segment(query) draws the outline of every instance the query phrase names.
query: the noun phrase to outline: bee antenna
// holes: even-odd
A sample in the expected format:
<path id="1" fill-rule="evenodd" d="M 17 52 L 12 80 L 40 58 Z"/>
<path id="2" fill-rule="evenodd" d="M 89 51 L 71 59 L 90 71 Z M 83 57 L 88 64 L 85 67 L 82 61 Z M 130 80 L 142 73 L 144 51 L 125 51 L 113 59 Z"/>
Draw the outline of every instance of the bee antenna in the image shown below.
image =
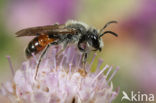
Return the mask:
<path id="1" fill-rule="evenodd" d="M 114 23 L 119 23 L 116 21 L 109 21 L 111 22 L 106 23 L 102 29 L 100 31 L 100 35 L 103 31 L 103 30 L 111 24 Z"/>
<path id="2" fill-rule="evenodd" d="M 103 36 L 103 35 L 108 33 L 113 35 L 117 37 L 119 35 L 111 31 L 106 31 L 100 35 L 99 34 L 99 38 Z"/>

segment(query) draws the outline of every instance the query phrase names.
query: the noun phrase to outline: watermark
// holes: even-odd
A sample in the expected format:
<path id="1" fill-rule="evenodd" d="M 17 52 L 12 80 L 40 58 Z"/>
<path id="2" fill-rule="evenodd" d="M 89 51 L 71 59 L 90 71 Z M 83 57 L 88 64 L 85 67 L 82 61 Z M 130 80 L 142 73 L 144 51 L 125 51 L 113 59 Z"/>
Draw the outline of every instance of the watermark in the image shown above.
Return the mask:
<path id="1" fill-rule="evenodd" d="M 155 99 L 154 94 L 148 94 L 142 93 L 139 91 L 136 92 L 132 91 L 131 91 L 129 95 L 124 91 L 122 91 L 123 97 L 122 95 L 121 101 L 128 100 L 128 101 L 137 102 L 137 101 L 140 102 L 151 102 L 155 101 Z"/>

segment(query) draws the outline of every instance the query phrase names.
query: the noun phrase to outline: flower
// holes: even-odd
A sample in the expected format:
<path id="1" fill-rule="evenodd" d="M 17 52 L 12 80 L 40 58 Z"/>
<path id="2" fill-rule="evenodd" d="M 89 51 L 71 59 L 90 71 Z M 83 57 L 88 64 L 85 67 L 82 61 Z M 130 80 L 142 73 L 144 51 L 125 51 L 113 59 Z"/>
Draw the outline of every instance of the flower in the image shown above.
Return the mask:
<path id="1" fill-rule="evenodd" d="M 97 68 L 95 72 L 91 72 L 90 68 L 94 60 L 95 56 L 95 54 L 92 61 L 90 64 L 85 64 L 87 65 L 85 69 L 81 67 L 81 53 L 74 46 L 70 46 L 56 59 L 55 57 L 57 52 L 61 49 L 60 48 L 52 47 L 48 50 L 40 65 L 38 73 L 36 79 L 34 78 L 35 72 L 35 68 L 37 61 L 36 57 L 33 58 L 24 62 L 21 69 L 17 70 L 15 73 L 13 80 L 9 81 L 4 84 L 2 83 L 0 91 L 0 93 L 4 95 L 9 97 L 10 100 L 14 103 L 111 103 L 112 100 L 117 96 L 118 92 L 118 89 L 117 91 L 113 91 L 113 84 L 109 83 L 115 74 L 117 72 L 118 68 L 108 77 L 112 68 L 107 65 L 101 70 L 99 69 L 103 61 L 100 58 Z M 104 75 L 103 76 L 103 72 L 107 69 L 108 69 L 106 74 Z"/>

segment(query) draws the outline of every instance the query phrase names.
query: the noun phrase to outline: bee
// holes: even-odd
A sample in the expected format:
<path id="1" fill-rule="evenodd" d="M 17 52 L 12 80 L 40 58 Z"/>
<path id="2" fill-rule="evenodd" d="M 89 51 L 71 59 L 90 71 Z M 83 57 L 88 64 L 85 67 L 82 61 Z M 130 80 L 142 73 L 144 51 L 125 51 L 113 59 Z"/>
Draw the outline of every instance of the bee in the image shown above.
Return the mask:
<path id="1" fill-rule="evenodd" d="M 69 44 L 75 44 L 80 52 L 82 53 L 82 63 L 85 65 L 88 53 L 91 51 L 101 51 L 103 46 L 103 42 L 101 37 L 106 34 L 111 34 L 117 37 L 118 35 L 115 33 L 111 31 L 104 31 L 104 29 L 108 26 L 113 23 L 117 23 L 117 21 L 111 21 L 105 24 L 103 28 L 100 30 L 94 29 L 96 28 L 91 27 L 86 24 L 85 23 L 71 20 L 63 24 L 58 24 L 43 26 L 34 27 L 23 29 L 19 31 L 16 33 L 17 37 L 28 36 L 35 36 L 35 38 L 30 41 L 25 51 L 26 57 L 28 58 L 32 57 L 32 54 L 36 54 L 35 55 L 42 51 L 37 64 L 35 78 L 36 78 L 39 66 L 40 63 L 42 58 L 50 46 L 54 45 L 58 45 L 62 44 L 63 46 L 62 50 L 59 51 L 56 56 L 62 52 Z"/>

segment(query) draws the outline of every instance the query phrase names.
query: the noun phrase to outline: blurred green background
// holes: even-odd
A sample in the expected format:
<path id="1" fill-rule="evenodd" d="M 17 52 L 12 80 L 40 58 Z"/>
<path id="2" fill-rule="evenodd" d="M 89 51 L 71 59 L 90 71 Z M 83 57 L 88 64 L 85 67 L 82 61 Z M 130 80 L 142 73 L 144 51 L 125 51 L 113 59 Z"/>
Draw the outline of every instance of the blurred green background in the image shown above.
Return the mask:
<path id="1" fill-rule="evenodd" d="M 131 91 L 144 93 L 149 94 L 156 94 L 156 34 L 156 0 L 92 0 L 1 0 L 0 5 L 1 9 L 0 10 L 0 82 L 4 82 L 10 78 L 11 78 L 11 73 L 8 62 L 6 56 L 10 55 L 12 60 L 14 69 L 19 69 L 21 65 L 22 61 L 26 60 L 24 52 L 25 48 L 28 43 L 32 38 L 31 37 L 17 38 L 15 36 L 15 32 L 23 28 L 34 26 L 54 24 L 55 22 L 63 23 L 71 19 L 82 21 L 86 23 L 99 29 L 103 27 L 105 23 L 112 20 L 116 20 L 120 23 L 108 27 L 107 30 L 111 30 L 119 34 L 118 38 L 108 35 L 104 36 L 103 39 L 105 45 L 101 53 L 98 52 L 96 59 L 101 58 L 105 60 L 103 66 L 106 64 L 113 65 L 114 69 L 119 65 L 120 69 L 117 73 L 117 75 L 113 78 L 114 88 L 120 87 L 120 92 L 118 96 L 114 101 L 114 103 L 120 103 L 122 96 L 122 92 L 124 89 L 129 95 Z M 0 97 L 0 101 L 4 103 L 8 101 L 4 97 Z M 126 100 L 121 102 L 123 103 L 133 103 Z M 93 69 L 96 65 L 96 61 L 93 65 Z M 90 55 L 89 60 L 92 55 Z"/>

